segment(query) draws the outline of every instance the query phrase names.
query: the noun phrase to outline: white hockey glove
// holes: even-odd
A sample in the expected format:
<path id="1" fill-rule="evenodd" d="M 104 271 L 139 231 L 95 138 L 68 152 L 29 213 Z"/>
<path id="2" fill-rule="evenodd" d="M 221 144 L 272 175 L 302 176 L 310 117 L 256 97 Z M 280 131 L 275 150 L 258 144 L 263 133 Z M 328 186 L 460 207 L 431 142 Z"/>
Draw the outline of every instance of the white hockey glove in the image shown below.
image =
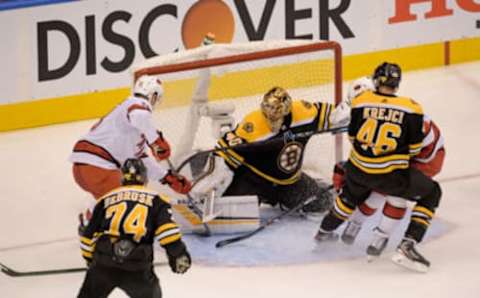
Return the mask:
<path id="1" fill-rule="evenodd" d="M 207 195 L 213 191 L 215 191 L 216 198 L 222 196 L 225 191 L 233 180 L 233 173 L 228 167 L 225 163 L 224 159 L 218 156 L 214 156 L 214 168 L 212 172 L 208 175 L 197 182 L 191 191 L 193 197 L 198 198 L 202 197 Z"/>
<path id="2" fill-rule="evenodd" d="M 346 99 L 345 100 L 349 106 L 351 105 L 351 101 L 356 97 L 363 93 L 364 92 L 370 90 L 375 90 L 375 87 L 371 78 L 367 76 L 363 77 L 361 77 L 357 79 L 350 84 Z"/>
<path id="3" fill-rule="evenodd" d="M 336 127 L 345 126 L 349 124 L 350 120 L 350 113 L 351 109 L 349 104 L 347 101 L 343 101 L 337 106 L 331 114 L 329 119 L 331 124 L 331 127 Z"/>

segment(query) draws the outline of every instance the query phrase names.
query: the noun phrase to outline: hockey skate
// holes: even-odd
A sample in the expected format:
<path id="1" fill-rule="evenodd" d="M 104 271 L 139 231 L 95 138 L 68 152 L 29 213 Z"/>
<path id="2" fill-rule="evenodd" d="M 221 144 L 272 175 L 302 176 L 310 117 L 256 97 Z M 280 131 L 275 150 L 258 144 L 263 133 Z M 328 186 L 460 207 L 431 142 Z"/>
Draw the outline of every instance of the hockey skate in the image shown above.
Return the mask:
<path id="1" fill-rule="evenodd" d="M 354 242 L 361 228 L 361 224 L 354 221 L 349 221 L 341 236 L 341 239 L 343 243 L 350 245 Z"/>
<path id="2" fill-rule="evenodd" d="M 315 240 L 319 242 L 333 242 L 338 240 L 339 236 L 337 233 L 331 232 L 325 232 L 321 230 L 319 230 L 315 236 Z"/>
<path id="3" fill-rule="evenodd" d="M 374 238 L 370 245 L 367 248 L 367 262 L 371 262 L 377 259 L 382 253 L 386 247 L 389 239 L 387 234 L 383 232 L 380 228 L 376 227 L 374 230 Z"/>
<path id="4" fill-rule="evenodd" d="M 392 257 L 392 261 L 397 264 L 408 269 L 419 272 L 425 273 L 429 270 L 430 262 L 423 257 L 415 248 L 416 242 L 415 240 L 408 238 L 404 238 L 397 248 L 396 253 Z"/>

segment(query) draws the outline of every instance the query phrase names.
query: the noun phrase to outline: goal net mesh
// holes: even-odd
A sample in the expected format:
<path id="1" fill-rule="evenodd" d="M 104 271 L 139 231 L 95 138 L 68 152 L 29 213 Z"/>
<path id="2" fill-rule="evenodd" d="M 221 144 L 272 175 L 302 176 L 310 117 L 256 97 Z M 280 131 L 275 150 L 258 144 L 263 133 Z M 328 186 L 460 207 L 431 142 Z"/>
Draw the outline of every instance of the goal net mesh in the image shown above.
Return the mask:
<path id="1" fill-rule="evenodd" d="M 155 123 L 172 145 L 173 160 L 178 164 L 181 159 L 195 150 L 206 150 L 214 148 L 216 141 L 212 127 L 212 119 L 206 114 L 212 109 L 226 111 L 233 110 L 232 115 L 237 123 L 249 112 L 259 109 L 263 94 L 273 87 L 278 86 L 287 89 L 293 99 L 303 100 L 311 102 L 320 101 L 338 103 L 341 98 L 341 53 L 338 44 L 329 42 L 283 41 L 269 41 L 267 42 L 252 42 L 244 44 L 215 44 L 151 58 L 135 65 L 133 72 L 135 78 L 143 74 L 156 75 L 163 82 L 165 93 L 161 104 L 154 114 Z M 320 134 L 313 137 L 308 144 L 304 161 L 304 169 L 316 177 L 330 177 L 334 162 L 341 157 L 341 139 L 328 134 Z"/>

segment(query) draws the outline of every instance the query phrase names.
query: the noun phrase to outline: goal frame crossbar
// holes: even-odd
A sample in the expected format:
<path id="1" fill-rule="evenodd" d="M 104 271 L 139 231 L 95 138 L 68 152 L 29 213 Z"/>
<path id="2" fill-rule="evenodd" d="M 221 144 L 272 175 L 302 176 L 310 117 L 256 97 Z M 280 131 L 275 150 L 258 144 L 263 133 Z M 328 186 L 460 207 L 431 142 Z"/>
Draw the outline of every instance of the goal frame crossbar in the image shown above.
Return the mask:
<path id="1" fill-rule="evenodd" d="M 166 65 L 159 65 L 147 66 L 134 71 L 134 80 L 143 75 L 155 75 L 200 69 L 205 69 L 205 68 L 232 64 L 250 61 L 260 60 L 297 54 L 310 53 L 318 51 L 329 50 L 333 52 L 335 62 L 334 65 L 334 99 L 335 105 L 338 105 L 342 100 L 342 49 L 340 43 L 333 41 L 322 41 L 305 44 L 269 49 L 263 49 L 258 51 L 238 54 L 228 55 L 200 60 L 174 63 Z M 342 158 L 343 147 L 342 136 L 338 135 L 335 138 L 336 149 L 335 152 L 335 160 L 339 162 Z"/>

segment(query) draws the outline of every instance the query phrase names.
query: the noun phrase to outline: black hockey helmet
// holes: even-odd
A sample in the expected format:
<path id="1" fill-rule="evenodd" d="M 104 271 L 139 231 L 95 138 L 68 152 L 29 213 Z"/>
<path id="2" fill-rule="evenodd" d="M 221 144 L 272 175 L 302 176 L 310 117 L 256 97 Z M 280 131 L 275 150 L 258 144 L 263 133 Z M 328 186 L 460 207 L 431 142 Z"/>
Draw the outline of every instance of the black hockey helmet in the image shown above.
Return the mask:
<path id="1" fill-rule="evenodd" d="M 122 185 L 143 185 L 147 183 L 147 170 L 142 160 L 134 158 L 130 158 L 125 161 L 121 169 L 122 173 Z"/>
<path id="2" fill-rule="evenodd" d="M 401 79 L 401 69 L 399 65 L 392 63 L 384 62 L 376 68 L 374 73 L 372 77 L 374 84 L 377 89 L 381 86 L 385 86 L 393 89 L 397 89 L 400 83 Z"/>

